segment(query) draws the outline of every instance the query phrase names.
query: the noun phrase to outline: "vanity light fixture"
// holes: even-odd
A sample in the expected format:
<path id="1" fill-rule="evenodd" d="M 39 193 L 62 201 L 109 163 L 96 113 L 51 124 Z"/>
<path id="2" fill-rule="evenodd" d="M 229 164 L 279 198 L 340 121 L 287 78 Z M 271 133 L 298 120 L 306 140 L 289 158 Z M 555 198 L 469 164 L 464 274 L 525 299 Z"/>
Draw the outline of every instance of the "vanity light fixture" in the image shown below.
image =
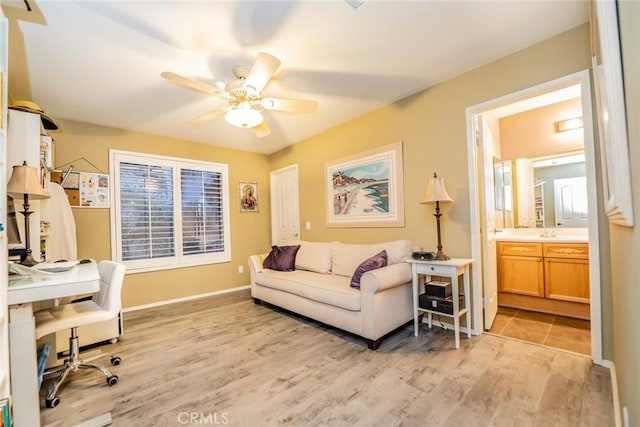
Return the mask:
<path id="1" fill-rule="evenodd" d="M 442 252 L 440 218 L 442 215 L 440 212 L 440 202 L 452 202 L 454 201 L 448 194 L 445 187 L 443 178 L 436 176 L 438 175 L 434 172 L 433 177 L 427 181 L 427 188 L 424 196 L 420 203 L 425 204 L 435 203 L 436 207 L 434 215 L 436 217 L 437 225 L 437 237 L 438 241 L 437 248 L 437 252 L 434 258 L 436 260 L 448 260 L 451 258 Z"/>
<path id="2" fill-rule="evenodd" d="M 557 133 L 572 130 L 579 129 L 583 127 L 583 121 L 582 117 L 578 117 L 559 121 L 555 123 Z"/>

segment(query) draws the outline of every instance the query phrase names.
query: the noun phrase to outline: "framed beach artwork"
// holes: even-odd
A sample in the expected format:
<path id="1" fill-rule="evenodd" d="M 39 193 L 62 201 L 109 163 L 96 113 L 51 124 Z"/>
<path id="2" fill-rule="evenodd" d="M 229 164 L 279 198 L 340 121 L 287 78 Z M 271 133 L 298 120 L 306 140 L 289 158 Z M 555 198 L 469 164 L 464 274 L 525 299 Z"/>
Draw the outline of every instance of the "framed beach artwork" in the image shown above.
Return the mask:
<path id="1" fill-rule="evenodd" d="M 325 169 L 327 220 L 327 227 L 404 227 L 402 151 L 402 141 L 352 156 L 327 163 Z"/>
<path id="2" fill-rule="evenodd" d="M 258 186 L 257 182 L 239 182 L 239 200 L 240 212 L 259 212 L 258 193 Z"/>

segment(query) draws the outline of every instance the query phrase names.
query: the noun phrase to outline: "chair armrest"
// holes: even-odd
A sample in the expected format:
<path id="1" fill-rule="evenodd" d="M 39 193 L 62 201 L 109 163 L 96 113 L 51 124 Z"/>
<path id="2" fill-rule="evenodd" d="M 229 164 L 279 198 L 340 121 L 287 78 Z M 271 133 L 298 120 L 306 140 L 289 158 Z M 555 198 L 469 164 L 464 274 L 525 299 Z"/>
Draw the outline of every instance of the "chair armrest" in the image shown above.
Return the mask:
<path id="1" fill-rule="evenodd" d="M 402 285 L 412 280 L 412 270 L 409 263 L 401 262 L 367 272 L 361 276 L 361 292 L 366 293 L 374 293 Z"/>

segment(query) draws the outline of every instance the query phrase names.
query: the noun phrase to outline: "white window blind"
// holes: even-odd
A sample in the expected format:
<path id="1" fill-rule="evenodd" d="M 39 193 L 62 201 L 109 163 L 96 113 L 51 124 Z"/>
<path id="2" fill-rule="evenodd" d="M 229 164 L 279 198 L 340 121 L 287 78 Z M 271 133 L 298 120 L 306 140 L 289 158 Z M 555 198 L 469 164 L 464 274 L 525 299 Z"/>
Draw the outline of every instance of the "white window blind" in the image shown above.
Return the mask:
<path id="1" fill-rule="evenodd" d="M 112 229 L 112 246 L 115 259 L 124 263 L 129 271 L 143 271 L 192 265 L 230 261 L 230 245 L 228 199 L 228 165 L 111 150 L 111 174 L 114 178 L 113 188 Z"/>
<path id="2" fill-rule="evenodd" d="M 224 250 L 223 204 L 221 186 L 222 188 L 222 177 L 220 173 L 187 169 L 181 169 L 182 218 L 183 254 L 200 254 L 214 252 L 219 252 Z"/>
<path id="3" fill-rule="evenodd" d="M 173 172 L 171 167 L 121 162 L 119 180 L 120 186 L 120 202 L 122 261 L 126 261 L 153 258 L 163 258 L 175 256 L 175 221 L 173 213 Z"/>

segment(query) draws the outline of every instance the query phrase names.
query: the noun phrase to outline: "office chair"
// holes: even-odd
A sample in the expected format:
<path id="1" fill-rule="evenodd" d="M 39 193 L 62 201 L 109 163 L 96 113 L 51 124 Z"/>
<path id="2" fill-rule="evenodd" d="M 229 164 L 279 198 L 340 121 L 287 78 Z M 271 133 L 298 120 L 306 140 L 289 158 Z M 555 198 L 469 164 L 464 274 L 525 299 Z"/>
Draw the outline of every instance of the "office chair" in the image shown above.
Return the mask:
<path id="1" fill-rule="evenodd" d="M 36 330 L 36 339 L 63 329 L 70 329 L 69 348 L 69 356 L 62 365 L 46 370 L 43 375 L 46 375 L 59 372 L 59 376 L 50 387 L 46 399 L 46 406 L 50 408 L 56 407 L 60 401 L 56 394 L 69 373 L 82 369 L 94 368 L 104 375 L 109 386 L 115 385 L 118 381 L 118 377 L 114 375 L 102 365 L 85 363 L 80 359 L 77 329 L 80 326 L 106 321 L 115 318 L 121 309 L 121 291 L 125 270 L 125 265 L 111 261 L 102 261 L 97 264 L 100 278 L 100 290 L 92 296 L 92 299 L 57 306 L 35 312 Z M 118 365 L 122 359 L 118 357 L 111 356 L 111 365 Z"/>

